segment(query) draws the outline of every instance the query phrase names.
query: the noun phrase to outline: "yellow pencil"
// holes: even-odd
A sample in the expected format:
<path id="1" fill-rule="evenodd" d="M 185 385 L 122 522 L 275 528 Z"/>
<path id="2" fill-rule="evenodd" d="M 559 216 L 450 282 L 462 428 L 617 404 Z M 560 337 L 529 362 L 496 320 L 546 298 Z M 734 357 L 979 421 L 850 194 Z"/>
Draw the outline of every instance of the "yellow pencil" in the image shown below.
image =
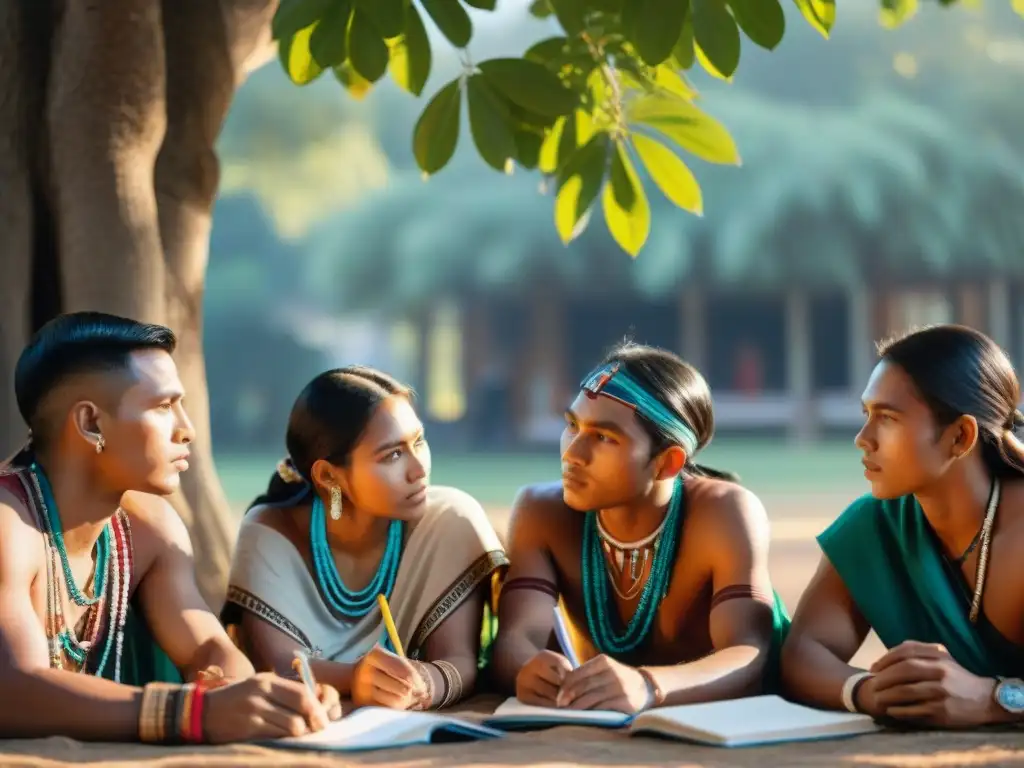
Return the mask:
<path id="1" fill-rule="evenodd" d="M 395 650 L 398 656 L 404 657 L 405 655 L 386 597 L 380 593 L 377 598 L 388 635 Z"/>

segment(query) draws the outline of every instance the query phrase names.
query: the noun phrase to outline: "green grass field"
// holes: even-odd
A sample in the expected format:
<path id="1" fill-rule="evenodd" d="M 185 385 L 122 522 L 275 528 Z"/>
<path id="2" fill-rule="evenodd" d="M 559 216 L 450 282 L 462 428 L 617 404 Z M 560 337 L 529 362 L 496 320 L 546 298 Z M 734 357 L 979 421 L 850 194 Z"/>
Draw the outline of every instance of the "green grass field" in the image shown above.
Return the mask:
<path id="1" fill-rule="evenodd" d="M 809 498 L 815 499 L 814 505 L 819 507 L 821 498 L 835 499 L 838 505 L 866 491 L 857 450 L 849 443 L 826 442 L 798 448 L 779 440 L 723 440 L 714 442 L 699 458 L 702 464 L 739 473 L 744 484 L 762 497 L 773 517 L 791 516 Z M 518 489 L 529 483 L 557 479 L 559 475 L 559 457 L 556 449 L 547 454 L 446 454 L 440 451 L 434 452 L 432 481 L 437 484 L 456 486 L 472 494 L 485 506 L 499 509 L 508 507 Z M 217 467 L 232 505 L 243 507 L 264 488 L 280 456 L 269 455 L 259 456 L 217 455 Z M 842 506 L 815 513 L 827 516 L 838 514 Z"/>

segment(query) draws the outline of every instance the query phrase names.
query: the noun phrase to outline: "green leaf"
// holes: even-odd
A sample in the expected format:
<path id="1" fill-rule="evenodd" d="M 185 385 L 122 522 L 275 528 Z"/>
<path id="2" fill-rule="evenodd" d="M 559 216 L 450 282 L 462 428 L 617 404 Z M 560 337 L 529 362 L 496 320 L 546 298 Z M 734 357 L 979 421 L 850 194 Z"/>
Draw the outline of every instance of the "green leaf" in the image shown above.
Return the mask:
<path id="1" fill-rule="evenodd" d="M 889 29 L 893 29 L 901 25 L 915 15 L 918 9 L 918 4 L 917 0 L 882 0 L 879 15 L 879 19 L 881 26 Z"/>
<path id="2" fill-rule="evenodd" d="M 739 26 L 750 40 L 759 46 L 768 50 L 774 50 L 784 37 L 785 29 L 785 16 L 779 0 L 728 0 L 728 3 Z"/>
<path id="3" fill-rule="evenodd" d="M 399 86 L 415 96 L 420 96 L 431 71 L 432 61 L 432 51 L 422 19 L 415 5 L 410 3 L 404 36 L 391 48 L 389 67 L 392 77 Z"/>
<path id="4" fill-rule="evenodd" d="M 699 184 L 691 171 L 673 151 L 662 143 L 646 136 L 634 133 L 631 138 L 634 147 L 648 173 L 667 198 L 677 206 L 683 209 L 699 215 L 703 212 L 702 194 Z"/>
<path id="5" fill-rule="evenodd" d="M 354 70 L 369 82 L 375 82 L 383 76 L 387 69 L 389 54 L 388 48 L 377 29 L 366 14 L 361 8 L 356 7 L 350 24 L 348 37 L 349 59 Z"/>
<path id="6" fill-rule="evenodd" d="M 697 96 L 696 90 L 681 75 L 666 64 L 662 64 L 657 68 L 654 81 L 657 86 L 679 97 L 687 100 L 691 100 Z"/>
<path id="7" fill-rule="evenodd" d="M 496 0 L 465 0 L 466 4 L 474 8 L 482 10 L 493 11 L 496 7 Z"/>
<path id="8" fill-rule="evenodd" d="M 809 24 L 824 37 L 829 38 L 831 29 L 835 21 L 835 0 L 793 0 Z"/>
<path id="9" fill-rule="evenodd" d="M 604 177 L 609 139 L 608 133 L 599 132 L 569 158 L 559 176 L 554 212 L 556 228 L 562 241 L 566 245 L 582 232 L 583 227 L 579 226 L 600 192 Z"/>
<path id="10" fill-rule="evenodd" d="M 490 85 L 499 93 L 515 104 L 537 114 L 555 117 L 567 114 L 575 108 L 577 101 L 575 94 L 562 85 L 561 81 L 544 66 L 535 62 L 516 58 L 503 58 L 484 61 L 479 64 L 479 69 Z"/>
<path id="11" fill-rule="evenodd" d="M 1024 17 L 1024 0 L 1012 0 L 1012 8 L 1016 13 L 1022 17 Z"/>
<path id="12" fill-rule="evenodd" d="M 741 161 L 735 143 L 724 126 L 688 101 L 665 95 L 650 94 L 635 100 L 630 106 L 628 112 L 629 122 L 644 125 L 659 131 L 696 156 L 713 163 L 739 165 Z"/>
<path id="13" fill-rule="evenodd" d="M 458 0 L 421 0 L 424 7 L 444 36 L 457 48 L 464 48 L 469 42 L 472 36 L 472 23 L 467 13 Z"/>
<path id="14" fill-rule="evenodd" d="M 539 19 L 544 19 L 549 17 L 554 12 L 548 0 L 533 0 L 529 8 L 530 14 Z"/>
<path id="15" fill-rule="evenodd" d="M 302 86 L 309 84 L 315 80 L 322 74 L 323 70 L 312 56 L 310 49 L 310 37 L 318 24 L 314 24 L 280 41 L 279 48 L 279 56 L 285 71 L 294 84 Z"/>
<path id="16" fill-rule="evenodd" d="M 521 129 L 517 129 L 514 133 L 514 138 L 516 150 L 516 161 L 525 168 L 532 170 L 538 166 L 541 147 L 544 137 L 537 132 Z"/>
<path id="17" fill-rule="evenodd" d="M 342 64 L 332 69 L 336 78 L 346 89 L 349 94 L 357 100 L 362 100 L 369 93 L 372 88 L 372 83 L 368 81 L 355 71 L 349 61 L 346 61 Z"/>
<path id="18" fill-rule="evenodd" d="M 538 163 L 540 170 L 545 173 L 555 173 L 561 165 L 559 154 L 559 147 L 561 146 L 562 136 L 568 122 L 574 119 L 574 115 L 558 119 L 552 127 L 546 134 L 542 143 Z"/>
<path id="19" fill-rule="evenodd" d="M 535 129 L 541 132 L 553 126 L 557 119 L 556 117 L 541 115 L 525 109 L 505 99 L 510 118 L 513 124 Z"/>
<path id="20" fill-rule="evenodd" d="M 680 69 L 687 70 L 693 66 L 695 56 L 694 45 L 693 16 L 691 11 L 684 21 L 682 31 L 673 48 L 672 55 L 673 59 Z"/>
<path id="21" fill-rule="evenodd" d="M 403 33 L 406 21 L 405 16 L 406 4 L 405 0 L 356 0 L 357 8 L 363 12 L 371 21 L 381 36 L 386 39 L 397 37 Z"/>
<path id="22" fill-rule="evenodd" d="M 587 0 L 548 0 L 560 25 L 569 35 L 574 36 L 578 34 L 583 30 L 585 17 L 588 11 Z"/>
<path id="23" fill-rule="evenodd" d="M 277 40 L 284 40 L 293 36 L 323 18 L 331 7 L 336 4 L 339 0 L 282 0 L 274 15 L 271 23 L 272 39 Z"/>
<path id="24" fill-rule="evenodd" d="M 510 124 L 510 120 L 507 109 L 497 95 L 492 91 L 483 75 L 476 74 L 469 77 L 467 83 L 467 100 L 471 133 L 479 153 L 487 164 L 500 171 L 506 171 L 509 161 L 516 156 L 516 147 Z"/>
<path id="25" fill-rule="evenodd" d="M 319 66 L 324 69 L 336 66 L 344 62 L 348 55 L 347 46 L 347 36 L 350 17 L 352 13 L 352 5 L 350 0 L 339 0 L 330 9 L 317 25 L 310 37 L 309 46 L 311 54 Z"/>
<path id="26" fill-rule="evenodd" d="M 539 167 L 544 173 L 554 173 L 563 167 L 578 148 L 586 144 L 597 131 L 590 114 L 578 109 L 571 115 L 558 119 L 552 128 L 546 135 L 541 148 Z"/>
<path id="27" fill-rule="evenodd" d="M 682 77 L 678 73 L 670 61 L 656 67 L 648 67 L 644 65 L 636 66 L 637 62 L 623 59 L 618 61 L 618 72 L 622 83 L 629 89 L 651 92 L 665 91 L 681 98 L 691 100 L 697 96 L 696 90 Z"/>
<path id="28" fill-rule="evenodd" d="M 625 251 L 635 258 L 645 243 L 650 231 L 651 214 L 649 204 L 640 179 L 623 145 L 617 141 L 613 149 L 609 182 L 604 188 L 602 197 L 603 209 L 609 230 L 615 240 Z"/>
<path id="29" fill-rule="evenodd" d="M 698 59 L 709 73 L 723 79 L 730 79 L 738 67 L 740 55 L 740 40 L 739 31 L 735 20 L 726 7 L 723 0 L 695 0 L 693 11 L 693 25 Z"/>
<path id="30" fill-rule="evenodd" d="M 564 36 L 555 36 L 540 41 L 532 46 L 524 53 L 523 58 L 527 60 L 546 65 L 550 62 L 562 59 L 565 55 L 567 51 L 568 39 Z"/>
<path id="31" fill-rule="evenodd" d="M 654 66 L 659 64 L 669 57 L 681 33 L 684 21 L 689 10 L 689 0 L 628 0 L 622 8 L 622 24 L 626 35 L 633 44 L 642 59 L 648 64 Z"/>
<path id="32" fill-rule="evenodd" d="M 457 77 L 440 90 L 429 102 L 418 120 L 413 132 L 413 151 L 418 165 L 426 174 L 433 174 L 439 171 L 451 160 L 458 142 L 461 108 L 461 95 L 460 82 Z"/>

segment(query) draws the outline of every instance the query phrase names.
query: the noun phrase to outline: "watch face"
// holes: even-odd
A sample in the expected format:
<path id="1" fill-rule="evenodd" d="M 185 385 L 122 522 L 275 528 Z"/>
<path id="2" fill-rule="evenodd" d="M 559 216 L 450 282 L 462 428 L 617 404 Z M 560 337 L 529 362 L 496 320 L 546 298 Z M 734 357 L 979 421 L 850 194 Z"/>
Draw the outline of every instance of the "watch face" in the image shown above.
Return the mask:
<path id="1" fill-rule="evenodd" d="M 1011 712 L 1018 713 L 1024 712 L 1024 681 L 1016 680 L 1002 682 L 997 691 L 997 700 L 1001 707 Z"/>

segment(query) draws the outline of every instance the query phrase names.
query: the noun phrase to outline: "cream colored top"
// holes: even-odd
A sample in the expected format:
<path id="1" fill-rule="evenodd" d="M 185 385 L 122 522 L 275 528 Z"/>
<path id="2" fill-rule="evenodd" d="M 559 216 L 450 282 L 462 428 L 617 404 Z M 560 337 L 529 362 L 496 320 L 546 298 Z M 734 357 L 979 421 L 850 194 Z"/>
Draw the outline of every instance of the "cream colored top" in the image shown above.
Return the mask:
<path id="1" fill-rule="evenodd" d="M 429 490 L 426 510 L 420 519 L 408 524 L 397 576 L 389 603 L 399 636 L 408 655 L 415 658 L 432 632 L 495 570 L 508 564 L 507 557 L 494 529 L 480 504 L 471 495 L 452 487 L 432 486 Z M 340 662 L 354 662 L 384 638 L 385 631 L 380 610 L 374 606 L 364 617 L 353 621 L 335 613 L 325 602 L 303 558 L 286 536 L 257 521 L 242 521 L 229 581 L 228 603 L 252 612 L 279 629 L 317 656 Z"/>

